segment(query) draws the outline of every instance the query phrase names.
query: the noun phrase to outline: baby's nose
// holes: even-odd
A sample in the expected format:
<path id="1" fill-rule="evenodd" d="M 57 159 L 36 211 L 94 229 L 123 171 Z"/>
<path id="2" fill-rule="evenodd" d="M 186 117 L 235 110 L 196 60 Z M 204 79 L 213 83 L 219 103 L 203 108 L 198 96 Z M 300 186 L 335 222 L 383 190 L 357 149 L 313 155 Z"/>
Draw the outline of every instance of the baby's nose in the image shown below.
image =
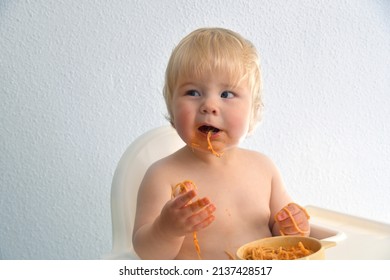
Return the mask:
<path id="1" fill-rule="evenodd" d="M 217 114 L 219 109 L 217 103 L 211 99 L 206 99 L 208 100 L 205 100 L 200 109 L 200 111 L 204 114 Z"/>

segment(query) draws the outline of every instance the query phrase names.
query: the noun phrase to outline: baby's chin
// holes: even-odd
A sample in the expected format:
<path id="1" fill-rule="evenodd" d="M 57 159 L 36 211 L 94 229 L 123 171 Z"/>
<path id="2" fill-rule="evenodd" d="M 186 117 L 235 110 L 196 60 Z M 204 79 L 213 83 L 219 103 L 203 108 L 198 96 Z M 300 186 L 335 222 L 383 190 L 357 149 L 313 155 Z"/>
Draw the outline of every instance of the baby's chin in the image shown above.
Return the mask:
<path id="1" fill-rule="evenodd" d="M 207 143 L 198 144 L 193 142 L 190 144 L 188 144 L 192 151 L 193 152 L 209 155 L 212 155 L 218 157 L 222 157 L 225 151 L 226 150 L 224 145 L 220 144 L 216 145 L 213 144 L 211 149 Z"/>

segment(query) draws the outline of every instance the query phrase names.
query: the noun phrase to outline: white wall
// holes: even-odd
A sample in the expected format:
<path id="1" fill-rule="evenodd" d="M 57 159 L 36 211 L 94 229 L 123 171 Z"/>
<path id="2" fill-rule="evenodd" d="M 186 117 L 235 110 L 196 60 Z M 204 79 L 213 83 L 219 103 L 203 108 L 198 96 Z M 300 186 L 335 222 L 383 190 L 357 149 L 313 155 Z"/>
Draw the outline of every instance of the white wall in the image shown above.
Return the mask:
<path id="1" fill-rule="evenodd" d="M 206 26 L 221 26 L 240 32 L 257 46 L 262 56 L 265 88 L 265 116 L 256 133 L 245 142 L 245 146 L 268 154 L 280 167 L 289 191 L 300 204 L 310 204 L 390 223 L 390 127 L 390 4 L 387 0 L 281 1 L 171 1 L 96 1 L 60 0 L 14 1 L 0 1 L 0 91 L 1 95 L 0 158 L 0 259 L 96 259 L 111 249 L 110 184 L 118 160 L 129 143 L 142 133 L 154 127 L 167 124 L 164 118 L 165 108 L 161 92 L 165 67 L 172 48 L 186 34 L 196 28 Z"/>

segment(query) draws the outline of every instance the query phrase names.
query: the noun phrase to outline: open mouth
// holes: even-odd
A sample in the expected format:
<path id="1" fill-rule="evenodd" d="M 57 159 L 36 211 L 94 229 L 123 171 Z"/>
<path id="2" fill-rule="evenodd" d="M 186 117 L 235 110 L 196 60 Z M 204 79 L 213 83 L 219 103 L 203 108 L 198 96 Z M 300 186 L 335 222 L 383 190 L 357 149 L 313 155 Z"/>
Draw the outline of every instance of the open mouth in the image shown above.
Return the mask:
<path id="1" fill-rule="evenodd" d="M 207 125 L 203 125 L 198 128 L 199 131 L 205 134 L 208 134 L 211 130 L 211 134 L 212 133 L 214 134 L 219 132 L 221 130 L 217 128 L 212 126 Z"/>

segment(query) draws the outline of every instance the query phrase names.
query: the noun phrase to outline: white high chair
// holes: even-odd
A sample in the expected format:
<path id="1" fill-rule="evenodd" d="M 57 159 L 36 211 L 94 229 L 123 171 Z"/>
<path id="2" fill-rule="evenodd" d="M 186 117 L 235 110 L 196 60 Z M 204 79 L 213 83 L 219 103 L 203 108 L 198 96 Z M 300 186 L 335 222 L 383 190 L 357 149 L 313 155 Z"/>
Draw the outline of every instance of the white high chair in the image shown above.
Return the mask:
<path id="1" fill-rule="evenodd" d="M 118 164 L 113 177 L 111 192 L 111 207 L 112 229 L 112 249 L 110 253 L 103 258 L 108 259 L 139 259 L 133 248 L 132 241 L 133 224 L 135 216 L 137 195 L 139 186 L 148 167 L 154 162 L 174 152 L 185 145 L 185 144 L 178 135 L 175 129 L 170 126 L 163 126 L 149 131 L 138 137 L 135 141 L 131 143 L 122 156 Z"/>
<path id="2" fill-rule="evenodd" d="M 122 156 L 117 166 L 113 177 L 111 191 L 111 208 L 112 230 L 112 248 L 111 252 L 103 256 L 103 259 L 139 259 L 133 248 L 132 241 L 132 234 L 136 208 L 136 204 L 138 189 L 145 173 L 149 166 L 154 162 L 174 152 L 184 146 L 185 144 L 178 135 L 175 129 L 170 126 L 163 126 L 149 131 L 140 136 L 130 144 Z M 329 227 L 324 227 L 315 223 L 311 225 L 311 236 L 325 241 L 333 241 L 337 243 L 345 239 L 345 234 Z M 310 214 L 315 216 L 316 207 L 310 206 L 305 206 Z"/>

